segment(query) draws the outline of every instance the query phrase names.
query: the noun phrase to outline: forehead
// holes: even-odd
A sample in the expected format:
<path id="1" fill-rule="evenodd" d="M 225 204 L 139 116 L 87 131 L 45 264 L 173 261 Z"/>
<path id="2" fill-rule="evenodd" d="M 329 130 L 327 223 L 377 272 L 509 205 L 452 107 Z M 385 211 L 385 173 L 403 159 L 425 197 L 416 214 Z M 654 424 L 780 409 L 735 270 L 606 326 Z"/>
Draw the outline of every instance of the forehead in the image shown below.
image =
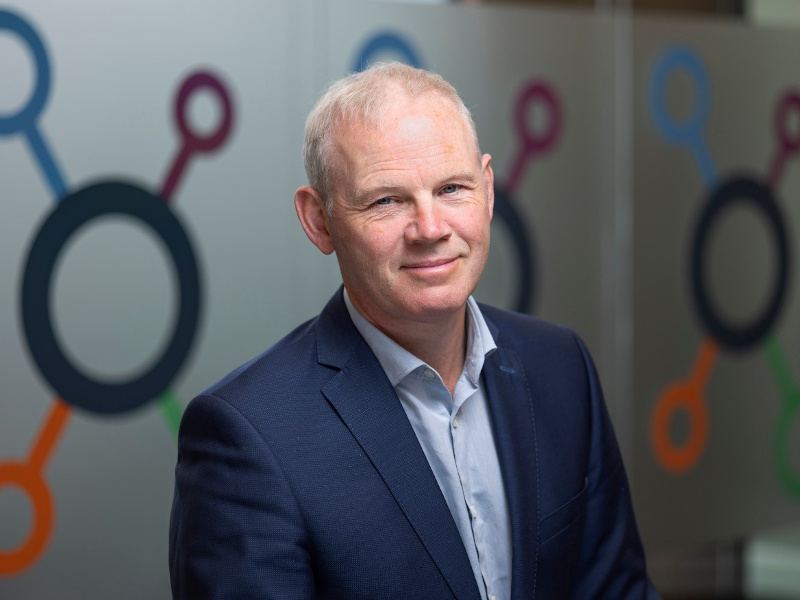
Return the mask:
<path id="1" fill-rule="evenodd" d="M 357 176 L 359 171 L 369 167 L 389 166 L 393 163 L 406 165 L 410 162 L 442 161 L 479 163 L 478 150 L 472 130 L 466 117 L 450 99 L 434 91 L 413 98 L 400 89 L 392 91 L 387 100 L 375 114 L 365 117 L 353 118 L 338 125 L 332 138 L 333 160 L 332 165 L 336 178 Z"/>

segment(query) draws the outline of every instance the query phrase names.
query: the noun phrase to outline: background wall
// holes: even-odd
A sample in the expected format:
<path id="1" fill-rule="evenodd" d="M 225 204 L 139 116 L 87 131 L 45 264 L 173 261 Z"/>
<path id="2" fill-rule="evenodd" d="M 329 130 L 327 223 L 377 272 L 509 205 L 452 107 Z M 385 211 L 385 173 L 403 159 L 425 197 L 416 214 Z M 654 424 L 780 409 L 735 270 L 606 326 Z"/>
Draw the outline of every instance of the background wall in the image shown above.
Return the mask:
<path id="1" fill-rule="evenodd" d="M 797 50 L 797 37 L 788 31 L 759 30 L 734 24 L 639 20 L 635 33 L 636 144 L 634 246 L 635 317 L 637 438 L 638 491 L 648 536 L 668 544 L 727 538 L 796 520 L 800 490 L 795 341 L 799 331 L 795 275 L 798 214 L 797 129 L 800 107 L 796 73 L 785 57 Z M 654 451 L 656 414 L 677 407 L 669 432 L 669 450 Z M 671 74 L 658 84 L 660 64 Z M 700 296 L 709 304 L 705 314 Z"/>
<path id="2" fill-rule="evenodd" d="M 300 153 L 304 117 L 327 83 L 373 59 L 397 58 L 439 71 L 457 87 L 474 114 L 484 150 L 492 153 L 501 192 L 489 267 L 477 294 L 481 299 L 565 323 L 583 335 L 596 358 L 631 477 L 639 521 L 648 552 L 734 540 L 762 529 L 800 522 L 800 463 L 793 345 L 800 326 L 793 282 L 799 177 L 792 161 L 800 113 L 792 62 L 797 36 L 725 22 L 639 19 L 580 11 L 416 5 L 354 1 L 139 2 L 110 9 L 101 1 L 65 5 L 35 0 L 0 7 L 0 273 L 0 598 L 168 598 L 167 532 L 175 453 L 175 426 L 190 397 L 318 311 L 340 283 L 335 259 L 322 256 L 306 241 L 293 214 L 292 193 L 304 181 Z M 700 263 L 713 310 L 737 331 L 754 322 L 784 280 L 774 317 L 747 347 L 735 348 L 718 340 L 698 311 L 692 281 L 692 243 L 712 191 L 746 173 L 769 198 L 757 205 L 742 187 L 712 220 Z M 691 402 L 663 399 L 673 383 L 687 380 L 701 354 L 707 378 Z M 70 215 L 58 201 L 66 195 L 96 196 L 95 214 Z M 775 109 L 785 100 L 785 135 L 775 138 Z M 780 273 L 776 230 L 785 232 L 786 273 Z M 675 138 L 699 106 L 696 134 Z M 160 361 L 178 323 L 179 348 Z M 53 340 L 67 361 L 58 365 Z"/>

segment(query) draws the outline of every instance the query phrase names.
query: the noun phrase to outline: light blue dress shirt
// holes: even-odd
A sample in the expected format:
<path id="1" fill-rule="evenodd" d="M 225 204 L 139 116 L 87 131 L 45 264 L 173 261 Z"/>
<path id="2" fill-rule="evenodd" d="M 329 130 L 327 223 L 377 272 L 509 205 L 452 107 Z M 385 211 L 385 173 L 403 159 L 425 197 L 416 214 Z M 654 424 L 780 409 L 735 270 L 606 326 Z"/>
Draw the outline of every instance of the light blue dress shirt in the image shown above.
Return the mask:
<path id="1" fill-rule="evenodd" d="M 354 306 L 345 290 L 344 297 L 351 319 L 377 358 L 395 391 L 423 449 L 456 524 L 468 556 L 483 600 L 509 600 L 511 585 L 511 545 L 508 509 L 487 407 L 487 397 L 480 376 L 485 357 L 497 347 L 475 300 L 470 296 L 467 306 L 467 349 L 464 367 L 451 396 L 439 374 L 434 369 L 399 345 L 366 320 Z"/>

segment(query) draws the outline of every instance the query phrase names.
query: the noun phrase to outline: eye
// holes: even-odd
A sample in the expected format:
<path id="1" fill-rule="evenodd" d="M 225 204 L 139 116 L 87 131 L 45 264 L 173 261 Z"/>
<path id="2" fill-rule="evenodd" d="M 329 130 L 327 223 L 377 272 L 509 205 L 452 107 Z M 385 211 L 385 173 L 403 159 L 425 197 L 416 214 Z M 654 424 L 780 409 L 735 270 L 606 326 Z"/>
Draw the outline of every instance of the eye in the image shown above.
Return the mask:
<path id="1" fill-rule="evenodd" d="M 383 206 L 392 204 L 395 200 L 391 197 L 383 197 L 373 202 L 373 205 Z"/>
<path id="2" fill-rule="evenodd" d="M 441 192 L 444 194 L 453 194 L 457 192 L 463 187 L 457 184 L 447 184 L 442 188 Z"/>

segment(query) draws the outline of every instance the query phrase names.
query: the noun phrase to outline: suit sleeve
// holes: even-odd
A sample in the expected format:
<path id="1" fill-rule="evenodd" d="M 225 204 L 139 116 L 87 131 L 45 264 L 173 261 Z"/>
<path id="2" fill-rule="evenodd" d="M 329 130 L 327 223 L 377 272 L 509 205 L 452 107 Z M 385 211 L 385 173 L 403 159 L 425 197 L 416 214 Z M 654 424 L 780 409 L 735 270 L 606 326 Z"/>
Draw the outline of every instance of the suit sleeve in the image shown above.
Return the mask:
<path id="1" fill-rule="evenodd" d="M 578 568 L 579 578 L 573 590 L 573 598 L 659 599 L 647 575 L 644 553 L 636 524 L 625 470 L 605 404 L 596 370 L 588 351 L 580 339 L 576 338 L 586 370 L 591 409 L 591 432 L 587 495 L 584 527 Z"/>
<path id="2" fill-rule="evenodd" d="M 214 394 L 196 397 L 189 405 L 181 423 L 175 489 L 170 526 L 170 573 L 173 597 L 177 599 L 276 599 L 287 600 L 312 598 L 314 594 L 306 530 L 301 512 L 291 488 L 269 446 L 247 419 L 225 400 Z"/>

